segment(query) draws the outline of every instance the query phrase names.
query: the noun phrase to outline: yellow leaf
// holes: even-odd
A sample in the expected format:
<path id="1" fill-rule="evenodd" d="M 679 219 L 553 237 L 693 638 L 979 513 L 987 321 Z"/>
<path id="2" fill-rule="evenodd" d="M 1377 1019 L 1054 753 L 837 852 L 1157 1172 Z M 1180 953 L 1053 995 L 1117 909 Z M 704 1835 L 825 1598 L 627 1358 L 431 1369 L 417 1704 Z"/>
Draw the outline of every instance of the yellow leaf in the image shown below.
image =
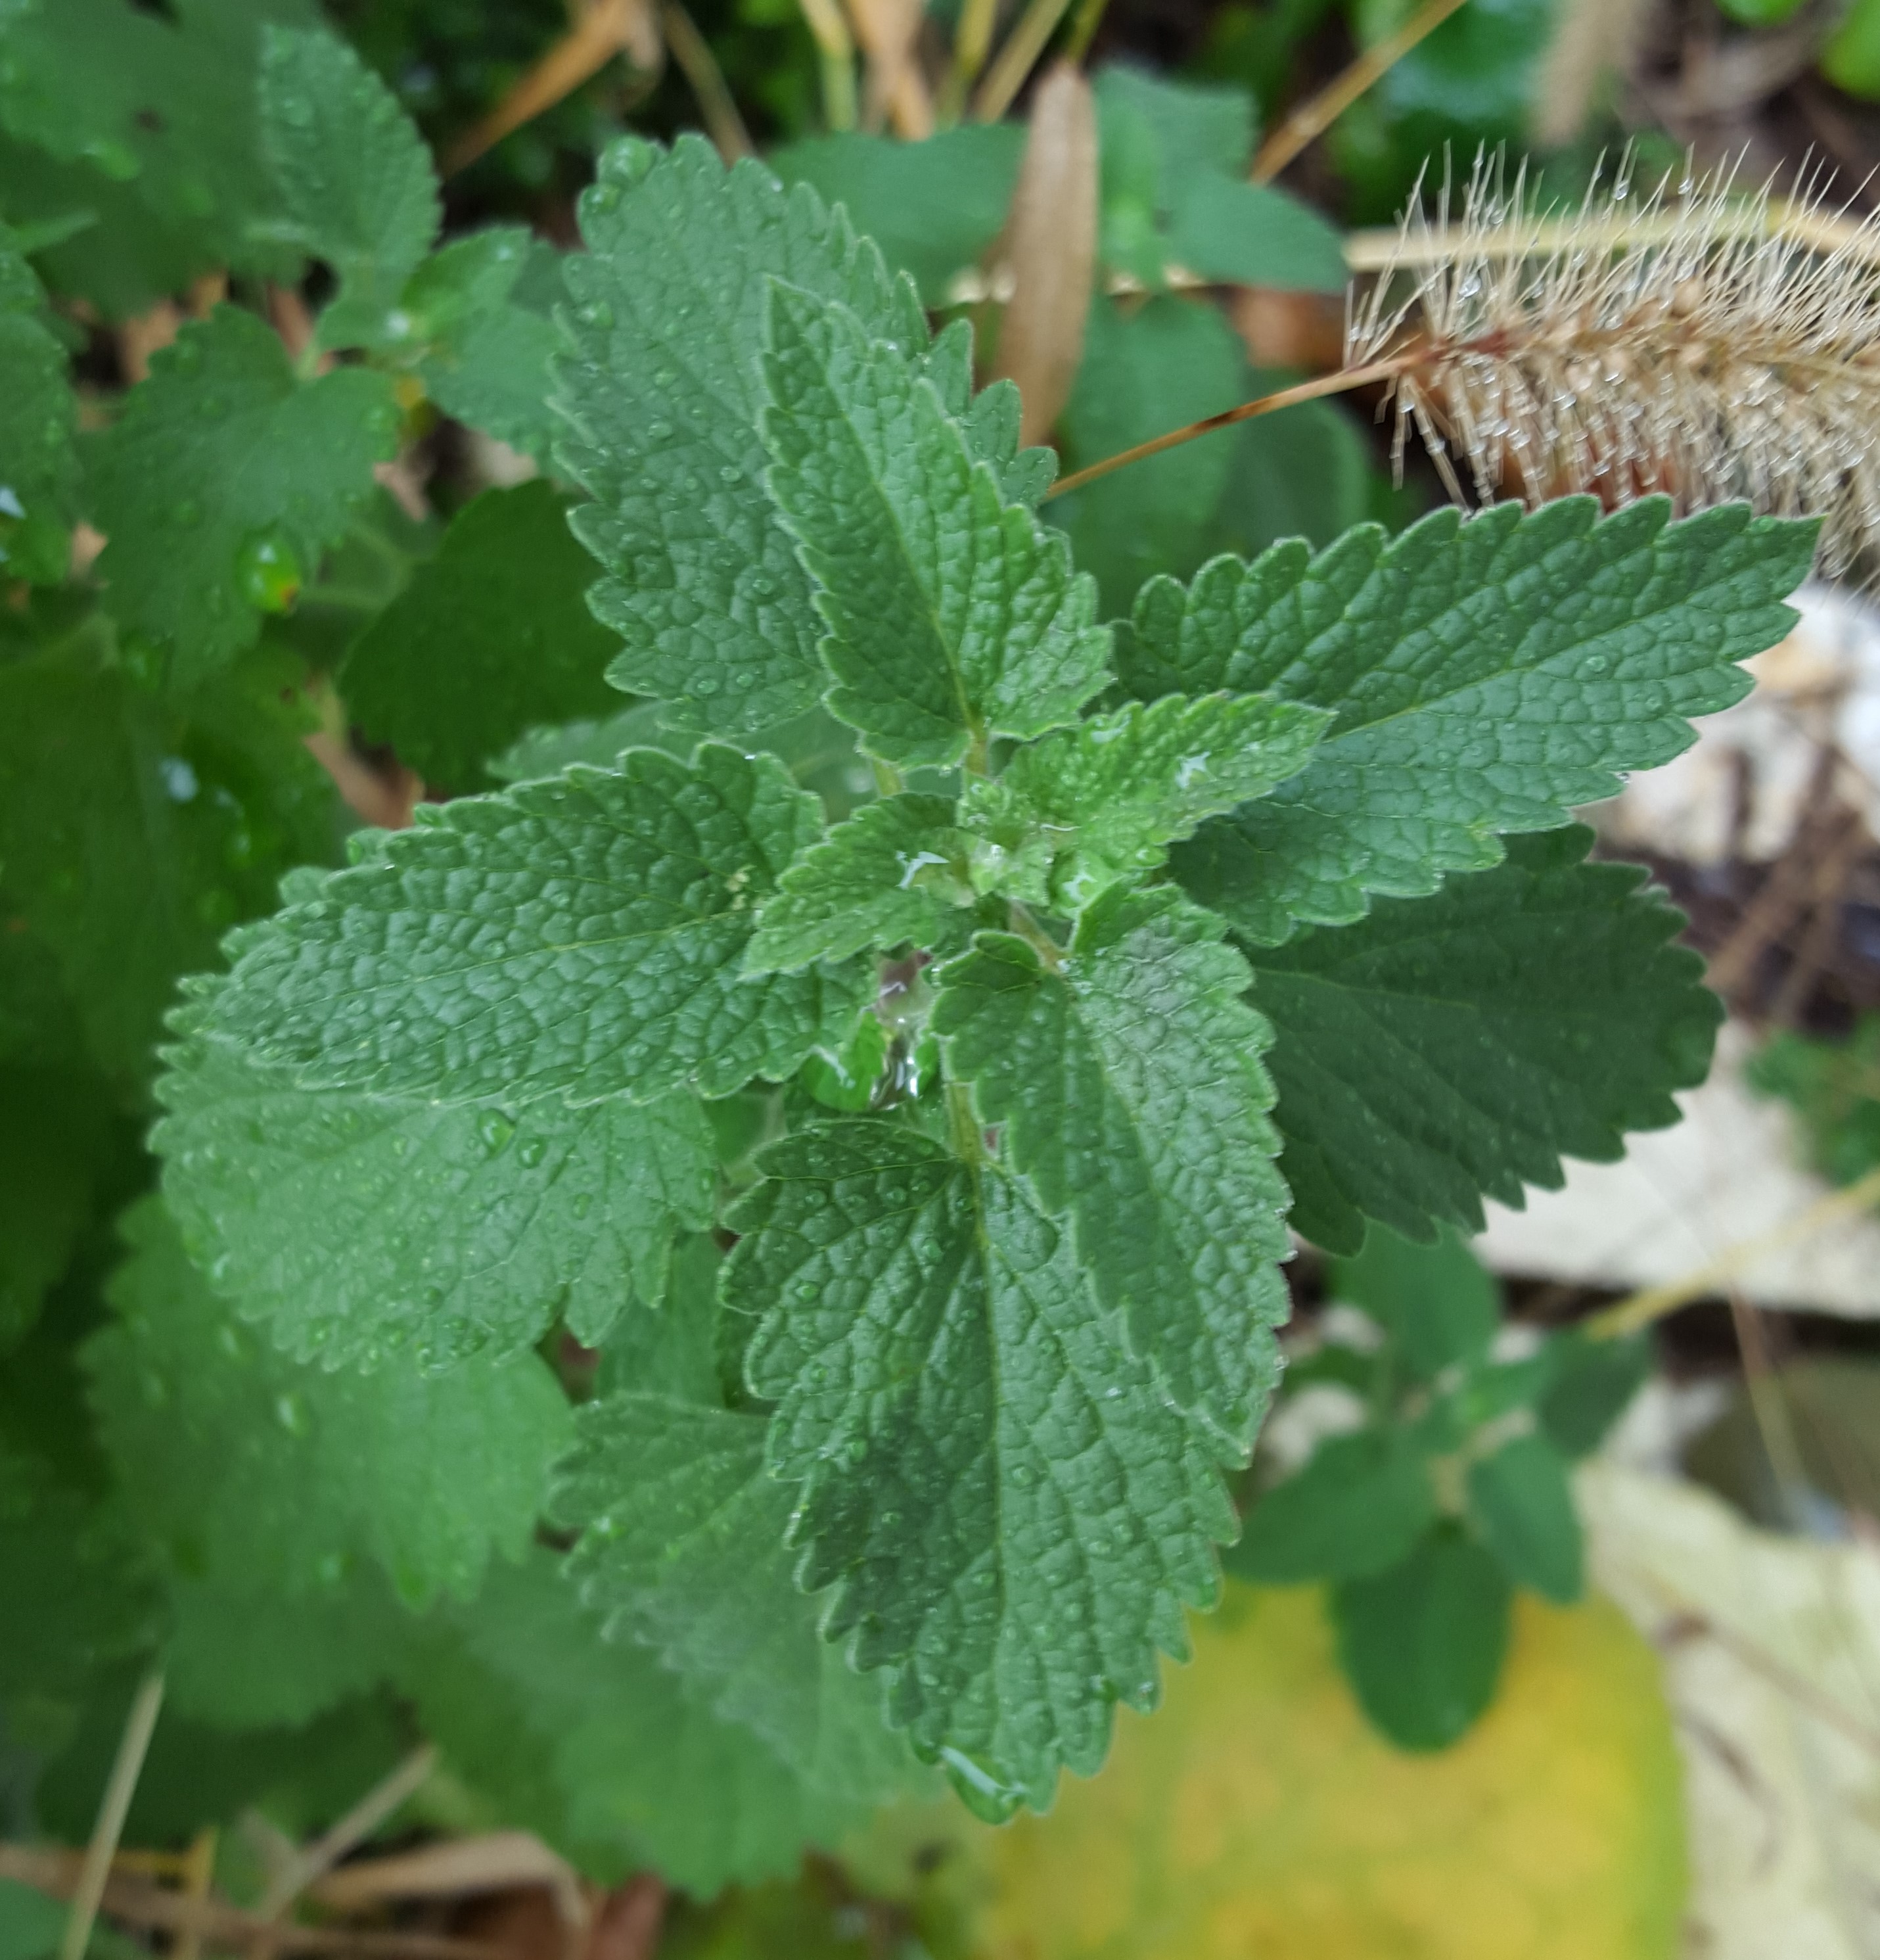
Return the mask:
<path id="1" fill-rule="evenodd" d="M 1521 1599 L 1504 1685 L 1487 1716 L 1460 1745 L 1439 1756 L 1400 1755 L 1366 1727 L 1337 1669 L 1320 1596 L 1306 1589 L 1260 1592 L 1230 1585 L 1221 1612 L 1193 1624 L 1194 1663 L 1169 1672 L 1163 1707 L 1150 1718 L 1121 1714 L 1109 1764 L 1092 1782 L 1064 1781 L 1052 1814 L 994 1830 L 937 1806 L 889 1814 L 851 1855 L 860 1882 L 908 1901 L 932 1951 L 991 1960 L 1665 1960 L 1676 1952 L 1685 1872 L 1680 1771 L 1655 1656 L 1613 1607 L 1601 1601 L 1564 1611 Z"/>

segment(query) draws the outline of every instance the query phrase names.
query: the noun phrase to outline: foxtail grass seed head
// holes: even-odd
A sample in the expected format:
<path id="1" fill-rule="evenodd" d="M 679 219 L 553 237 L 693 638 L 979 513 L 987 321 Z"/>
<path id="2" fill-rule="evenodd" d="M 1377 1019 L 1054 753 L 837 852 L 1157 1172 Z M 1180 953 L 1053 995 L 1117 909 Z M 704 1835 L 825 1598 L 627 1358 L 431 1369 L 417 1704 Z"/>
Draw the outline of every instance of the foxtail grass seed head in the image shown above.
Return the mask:
<path id="1" fill-rule="evenodd" d="M 1481 501 L 1511 494 L 1528 501 L 1589 491 L 1611 505 L 1665 492 L 1684 511 L 1742 498 L 1763 513 L 1822 517 L 1821 569 L 1875 571 L 1880 553 L 1880 218 L 1856 221 L 1827 209 L 1817 178 L 1798 180 L 1792 198 L 1738 192 L 1731 170 L 1664 182 L 1641 195 L 1626 164 L 1567 213 L 1528 211 L 1523 170 L 1509 183 L 1499 159 L 1479 157 L 1453 224 L 1446 183 L 1432 220 L 1414 199 L 1392 262 L 1350 314 L 1347 366 L 1402 360 L 1389 384 L 1398 467 L 1412 424 L 1459 501 L 1465 474 Z"/>

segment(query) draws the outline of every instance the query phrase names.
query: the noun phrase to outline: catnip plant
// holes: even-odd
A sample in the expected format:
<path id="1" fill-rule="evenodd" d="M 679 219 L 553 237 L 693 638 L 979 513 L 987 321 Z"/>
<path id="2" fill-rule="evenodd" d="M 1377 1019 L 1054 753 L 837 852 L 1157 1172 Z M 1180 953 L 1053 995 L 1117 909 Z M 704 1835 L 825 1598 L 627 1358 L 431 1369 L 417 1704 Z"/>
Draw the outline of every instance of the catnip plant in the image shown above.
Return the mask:
<path id="1" fill-rule="evenodd" d="M 616 142 L 581 203 L 581 248 L 561 257 L 504 229 L 441 246 L 431 160 L 382 84 L 324 34 L 271 30 L 261 56 L 258 123 L 275 192 L 265 235 L 336 275 L 297 364 L 257 313 L 230 304 L 189 324 L 86 446 L 33 275 L 13 252 L 8 330 L 41 365 L 46 449 L 21 487 L 27 526 L 96 520 L 103 618 L 43 592 L 0 689 L 42 746 L 108 696 L 180 824 L 240 873 L 190 904 L 133 1000 L 87 906 L 27 852 L 18 913 L 127 1081 L 183 966 L 154 1094 L 161 1188 L 135 1198 L 83 1368 L 117 1497 L 91 1532 L 117 1587 L 112 1657 L 163 1653 L 185 1713 L 223 1727 L 307 1723 L 389 1683 L 471 1782 L 599 1869 L 643 1860 L 698 1890 L 774 1869 L 934 1773 L 994 1819 L 1102 1765 L 1117 1704 L 1147 1710 L 1241 1531 L 1235 1497 L 1277 1382 L 1293 1236 L 1338 1255 L 1451 1242 L 1575 1157 L 1609 1160 L 1704 1076 L 1721 1010 L 1642 873 L 1595 862 L 1571 812 L 1678 752 L 1789 627 L 1815 529 L 1730 504 L 1675 520 L 1665 498 L 1497 504 L 1151 578 L 1115 620 L 1050 517 L 1054 454 L 1019 447 L 1016 390 L 975 386 L 972 328 L 941 329 L 840 208 L 696 140 Z M 1583 1356 L 1497 1373 L 1488 1309 L 1441 1352 L 1412 1331 L 1354 1466 L 1448 1464 L 1357 1551 L 1296 1490 L 1236 1554 L 1249 1577 L 1378 1583 L 1389 1615 L 1463 1544 L 1554 1598 L 1578 1589 L 1578 1556 L 1533 1555 L 1533 1516 L 1559 1520 Z M 380 580 L 340 680 L 361 722 L 456 796 L 350 838 L 342 867 L 248 799 L 216 816 L 218 692 L 269 657 L 262 628 L 305 590 L 302 632 Z M 469 506 L 424 562 L 362 516 L 409 400 L 421 396 L 539 459 L 549 478 Z M 1411 1711 L 1395 1732 L 1430 1747 L 1458 1727 Z"/>

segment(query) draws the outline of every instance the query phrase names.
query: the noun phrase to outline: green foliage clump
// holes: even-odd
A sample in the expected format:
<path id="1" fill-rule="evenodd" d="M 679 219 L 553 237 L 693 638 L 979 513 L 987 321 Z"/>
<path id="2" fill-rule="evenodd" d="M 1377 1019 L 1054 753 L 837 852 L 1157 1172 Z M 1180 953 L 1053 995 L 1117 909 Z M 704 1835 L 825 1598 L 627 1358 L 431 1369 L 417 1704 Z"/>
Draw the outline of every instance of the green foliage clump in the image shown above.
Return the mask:
<path id="1" fill-rule="evenodd" d="M 1258 1501 L 1233 1560 L 1256 1577 L 1331 1580 L 1347 1663 L 1375 1719 L 1411 1747 L 1451 1739 L 1492 1689 L 1510 1585 L 1570 1598 L 1579 1572 L 1564 1462 L 1594 1439 L 1627 1372 L 1569 1342 L 1497 1360 L 1495 1304 L 1447 1234 L 1653 1125 L 1705 1071 L 1718 1013 L 1662 899 L 1587 853 L 1570 810 L 1675 752 L 1787 626 L 1813 532 L 1729 507 L 1674 523 L 1664 500 L 1433 515 L 1393 539 L 1328 496 L 1325 539 L 1195 559 L 1191 543 L 1266 545 L 1233 488 L 1270 450 L 1222 448 L 1162 506 L 1150 473 L 1047 505 L 1057 458 L 1020 444 L 1016 391 L 974 386 L 974 344 L 810 182 L 854 161 L 729 169 L 698 139 L 609 149 L 566 254 L 507 227 L 441 241 L 435 170 L 389 90 L 298 7 L 74 9 L 148 59 L 149 88 L 214 54 L 242 83 L 226 151 L 63 115 L 76 43 L 62 12 L 27 0 L 8 14 L 0 128 L 85 186 L 100 171 L 153 228 L 142 260 L 105 198 L 93 255 L 0 239 L 10 605 L 0 618 L 0 1079 L 36 1125 L 0 1192 L 0 1564 L 44 1577 L 0 1652 L 0 1758 L 51 1828 L 75 1829 L 141 1664 L 160 1659 L 173 1692 L 135 1828 L 180 1828 L 263 1799 L 298 1818 L 429 1736 L 468 1804 L 539 1831 L 602 1877 L 649 1863 L 696 1892 L 775 1873 L 939 1771 L 982 1814 L 1003 1818 L 1102 1764 L 1118 1703 L 1147 1710 L 1241 1529 L 1231 1494 L 1280 1380 L 1290 1223 L 1330 1250 L 1385 1344 L 1343 1361 L 1372 1418 Z M 1245 183 L 1246 103 L 1118 72 L 1104 79 L 1105 259 L 1159 287 L 1173 263 L 1241 276 L 1223 240 L 1261 234 L 1290 283 L 1334 278 L 1323 225 Z M 46 281 L 107 310 L 218 263 L 237 284 L 83 435 Z M 550 480 L 485 492 L 437 527 L 389 518 L 374 470 L 438 415 L 534 457 Z M 1105 375 L 1177 376 L 1169 350 L 1222 355 L 1219 315 L 1164 291 L 1131 315 L 1099 301 L 1066 447 L 1109 444 Z M 306 748 L 354 721 L 443 793 L 398 831 L 353 830 Z M 331 279 L 308 346 L 290 355 L 250 288 L 317 262 Z M 70 527 L 107 536 L 95 568 L 61 581 Z"/>

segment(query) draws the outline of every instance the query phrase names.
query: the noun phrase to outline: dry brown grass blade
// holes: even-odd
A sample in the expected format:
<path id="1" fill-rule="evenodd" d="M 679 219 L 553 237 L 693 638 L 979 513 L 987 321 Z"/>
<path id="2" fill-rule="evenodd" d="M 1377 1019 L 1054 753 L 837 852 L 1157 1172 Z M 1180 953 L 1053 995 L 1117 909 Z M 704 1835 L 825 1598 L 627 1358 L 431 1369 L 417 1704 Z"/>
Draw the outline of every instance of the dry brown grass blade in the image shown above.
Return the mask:
<path id="1" fill-rule="evenodd" d="M 77 1873 L 71 1897 L 71 1907 L 59 1952 L 59 1960 L 82 1960 L 100 1906 L 108 1887 L 112 1866 L 163 1699 L 164 1683 L 161 1672 L 153 1670 L 144 1677 L 133 1697 L 102 1799 L 94 1832 Z"/>
<path id="2" fill-rule="evenodd" d="M 502 1949 L 482 1943 L 417 1932 L 383 1932 L 342 1927 L 274 1924 L 214 1898 L 200 1901 L 137 1876 L 114 1873 L 105 1885 L 101 1908 L 108 1917 L 139 1928 L 180 1935 L 194 1928 L 203 1941 L 221 1952 L 244 1950 L 260 1938 L 284 1954 L 354 1953 L 375 1960 L 510 1960 Z M 0 1843 L 0 1877 L 29 1885 L 54 1898 L 71 1898 L 78 1888 L 82 1854 L 60 1849 Z"/>
<path id="3" fill-rule="evenodd" d="M 1532 101 L 1530 128 L 1536 143 L 1549 148 L 1562 148 L 1581 132 L 1608 76 L 1629 75 L 1651 10 L 1647 0 L 1563 0 L 1550 43 L 1540 64 Z"/>
<path id="4" fill-rule="evenodd" d="M 514 1888 L 538 1886 L 552 1893 L 565 1917 L 585 1917 L 580 1880 L 572 1867 L 534 1834 L 521 1831 L 507 1831 L 439 1841 L 409 1852 L 352 1861 L 321 1876 L 307 1888 L 307 1897 L 325 1910 L 342 1915 L 358 1913 L 390 1901 L 433 1898 L 456 1898 Z"/>
<path id="5" fill-rule="evenodd" d="M 1098 140 L 1094 99 L 1089 82 L 1074 65 L 1059 62 L 1042 80 L 1033 97 L 1029 134 L 1005 234 L 1003 253 L 1013 269 L 1015 285 L 1000 326 L 995 372 L 1018 384 L 1022 402 L 1020 441 L 1029 444 L 1045 440 L 1067 400 L 1079 364 L 1095 272 L 1099 218 Z"/>
<path id="6" fill-rule="evenodd" d="M 490 112 L 456 140 L 444 155 L 444 173 L 447 177 L 461 170 L 511 133 L 580 88 L 616 55 L 625 52 L 643 72 L 657 68 L 661 59 L 660 36 L 652 0 L 589 0 L 574 26 L 526 72 Z"/>
<path id="7" fill-rule="evenodd" d="M 1116 470 L 1225 427 L 1401 375 L 1419 358 L 1413 350 L 1359 368 L 1344 369 L 1254 399 L 1163 434 L 1060 479 L 1046 494 L 1045 501 L 1098 479 Z"/>
<path id="8" fill-rule="evenodd" d="M 1398 30 L 1359 56 L 1345 70 L 1290 114 L 1261 146 L 1250 173 L 1254 183 L 1268 183 L 1424 37 L 1460 8 L 1464 0 L 1424 0 L 1424 5 Z"/>
<path id="9" fill-rule="evenodd" d="M 298 1852 L 293 1863 L 271 1882 L 258 1908 L 258 1917 L 266 1921 L 278 1921 L 303 1891 L 378 1829 L 431 1776 L 438 1760 L 435 1746 L 426 1742 L 414 1750 L 318 1838 Z"/>
<path id="10" fill-rule="evenodd" d="M 863 120 L 864 128 L 879 129 L 885 120 L 905 140 L 919 141 L 933 135 L 937 123 L 933 99 L 918 59 L 918 45 L 924 16 L 920 0 L 847 0 L 848 11 L 866 59 Z"/>
<path id="11" fill-rule="evenodd" d="M 708 134 L 727 165 L 755 154 L 755 146 L 714 54 L 681 0 L 662 0 L 659 14 L 667 46 L 692 89 Z"/>
<path id="12" fill-rule="evenodd" d="M 1002 118 L 1037 63 L 1070 5 L 1070 0 L 1031 0 L 1013 28 L 973 100 L 972 113 L 974 119 L 984 123 L 996 122 Z"/>

